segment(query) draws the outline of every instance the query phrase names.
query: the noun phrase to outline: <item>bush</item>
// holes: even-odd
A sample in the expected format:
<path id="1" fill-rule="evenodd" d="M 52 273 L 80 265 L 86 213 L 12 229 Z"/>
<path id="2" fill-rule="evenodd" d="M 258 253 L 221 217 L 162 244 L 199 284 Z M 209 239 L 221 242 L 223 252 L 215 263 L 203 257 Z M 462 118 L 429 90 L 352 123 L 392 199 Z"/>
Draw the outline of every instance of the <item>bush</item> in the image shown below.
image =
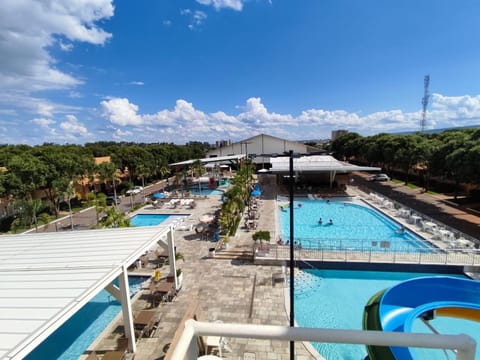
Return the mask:
<path id="1" fill-rule="evenodd" d="M 263 241 L 270 242 L 270 232 L 268 231 L 257 231 L 252 235 L 252 239 L 255 241 L 260 240 L 261 243 Z"/>

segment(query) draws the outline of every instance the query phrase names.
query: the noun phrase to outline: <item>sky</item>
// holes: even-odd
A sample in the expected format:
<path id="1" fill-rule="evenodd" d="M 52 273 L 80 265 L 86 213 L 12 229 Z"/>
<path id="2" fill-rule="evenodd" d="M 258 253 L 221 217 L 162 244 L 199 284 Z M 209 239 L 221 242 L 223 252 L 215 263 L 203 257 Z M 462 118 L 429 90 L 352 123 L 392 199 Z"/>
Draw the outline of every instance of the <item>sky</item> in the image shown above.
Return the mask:
<path id="1" fill-rule="evenodd" d="M 184 144 L 190 141 L 213 142 L 220 140 L 238 141 L 262 133 L 291 140 L 329 139 L 333 130 L 343 129 L 367 136 L 385 132 L 421 131 L 425 75 L 430 77 L 425 130 L 480 124 L 480 49 L 478 45 L 480 1 L 474 0 L 152 0 L 0 0 L 0 143 L 36 145 L 45 143 L 74 144 L 101 141 Z"/>

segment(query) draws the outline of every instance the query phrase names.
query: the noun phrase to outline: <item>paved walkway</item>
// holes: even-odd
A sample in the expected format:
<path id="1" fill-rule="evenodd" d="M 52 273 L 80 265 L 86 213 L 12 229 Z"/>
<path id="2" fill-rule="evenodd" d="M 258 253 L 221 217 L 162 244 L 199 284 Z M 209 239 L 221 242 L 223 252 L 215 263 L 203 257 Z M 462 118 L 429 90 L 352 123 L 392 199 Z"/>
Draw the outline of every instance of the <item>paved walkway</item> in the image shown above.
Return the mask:
<path id="1" fill-rule="evenodd" d="M 201 240 L 199 234 L 192 231 L 175 231 L 175 242 L 178 252 L 182 253 L 185 259 L 177 262 L 177 266 L 182 268 L 184 277 L 182 290 L 173 302 L 161 303 L 155 310 L 160 314 L 161 320 L 158 328 L 152 338 L 142 338 L 137 343 L 136 360 L 150 360 L 163 358 L 185 312 L 194 299 L 200 303 L 204 320 L 240 323 L 277 325 L 288 325 L 287 311 L 285 307 L 284 284 L 272 282 L 272 275 L 281 271 L 277 266 L 258 266 L 249 261 L 229 260 L 222 260 L 215 258 L 210 258 L 208 250 L 213 244 L 209 241 Z M 251 339 L 227 339 L 233 352 L 223 352 L 224 359 L 243 359 L 245 354 L 254 354 L 254 359 L 262 360 L 273 359 L 289 359 L 289 342 Z M 212 214 L 221 204 L 219 195 L 194 199 L 198 205 L 194 210 L 180 209 L 154 209 L 150 206 L 145 207 L 142 213 L 190 213 L 190 219 L 185 221 L 197 224 L 203 214 Z M 275 230 L 275 195 L 267 190 L 261 203 L 257 230 Z M 98 352 L 115 349 L 117 345 L 117 339 L 124 334 L 122 324 L 119 317 L 91 347 Z M 241 226 L 236 236 L 230 239 L 230 249 L 245 250 L 252 250 L 253 241 L 250 237 L 254 231 L 247 231 Z M 149 290 L 144 291 L 133 304 L 134 312 L 150 307 Z M 296 343 L 296 359 L 313 359 L 302 343 Z M 162 277 L 167 275 L 169 267 L 165 266 L 161 269 Z M 153 275 L 153 270 L 148 270 L 147 274 Z"/>

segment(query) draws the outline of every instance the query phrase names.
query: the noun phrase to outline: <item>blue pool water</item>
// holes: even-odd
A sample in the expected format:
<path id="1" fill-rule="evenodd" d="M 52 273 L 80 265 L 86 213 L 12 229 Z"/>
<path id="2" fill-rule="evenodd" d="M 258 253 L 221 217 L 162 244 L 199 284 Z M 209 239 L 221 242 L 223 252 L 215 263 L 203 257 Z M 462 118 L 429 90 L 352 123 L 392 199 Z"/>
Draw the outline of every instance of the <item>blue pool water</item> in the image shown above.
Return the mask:
<path id="1" fill-rule="evenodd" d="M 438 274 L 383 272 L 335 270 L 302 270 L 295 278 L 295 318 L 299 326 L 306 327 L 316 327 L 342 329 L 362 329 L 363 308 L 372 295 L 381 290 L 392 286 L 404 280 L 422 276 L 433 276 Z M 331 344 L 327 343 L 311 343 L 325 359 L 363 360 L 367 353 L 364 345 Z M 479 343 L 480 339 L 480 323 L 464 320 L 443 317 L 439 317 L 429 322 L 436 330 L 443 334 L 454 334 L 465 333 L 471 336 Z M 441 350 L 413 349 L 416 359 L 429 360 L 447 359 Z M 432 333 L 419 319 L 413 326 L 413 332 Z M 480 358 L 480 350 L 477 346 L 476 358 Z M 455 359 L 454 355 L 450 352 L 450 359 Z"/>
<path id="2" fill-rule="evenodd" d="M 325 249 L 338 248 L 347 248 L 353 250 L 366 250 L 371 249 L 376 250 L 403 251 L 423 249 L 428 250 L 429 246 L 420 238 L 409 231 L 397 233 L 401 226 L 373 209 L 346 201 L 337 201 L 309 200 L 305 199 L 294 201 L 294 230 L 295 240 L 300 242 L 303 248 L 321 248 Z M 282 239 L 289 239 L 290 213 L 288 208 L 284 210 L 279 206 L 279 215 L 281 226 Z M 327 224 L 331 218 L 333 225 Z M 318 223 L 321 217 L 322 224 Z"/>
<path id="3" fill-rule="evenodd" d="M 198 187 L 196 188 L 190 188 L 189 190 L 193 196 L 194 195 L 208 196 L 217 195 L 222 195 L 224 194 L 224 190 L 205 188 L 201 188 L 201 190 L 198 189 Z"/>
<path id="4" fill-rule="evenodd" d="M 130 221 L 131 226 L 153 226 L 158 225 L 165 221 L 166 219 L 170 217 L 170 215 L 166 214 L 138 214 L 134 216 L 133 216 Z"/>
<path id="5" fill-rule="evenodd" d="M 43 360 L 48 359 L 67 360 L 78 359 L 89 346 L 121 311 L 121 305 L 105 290 L 103 290 L 86 304 L 80 310 L 44 341 L 32 352 L 24 359 L 29 360 Z M 147 277 L 129 276 L 129 283 L 132 297 L 140 288 L 142 283 L 148 279 Z"/>

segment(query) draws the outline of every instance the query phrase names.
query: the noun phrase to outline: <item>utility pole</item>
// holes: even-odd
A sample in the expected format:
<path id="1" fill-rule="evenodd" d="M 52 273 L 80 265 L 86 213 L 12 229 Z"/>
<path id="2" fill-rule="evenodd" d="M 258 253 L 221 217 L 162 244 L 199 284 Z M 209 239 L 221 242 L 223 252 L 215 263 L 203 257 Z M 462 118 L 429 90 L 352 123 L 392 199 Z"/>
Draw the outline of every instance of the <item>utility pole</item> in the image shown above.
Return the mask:
<path id="1" fill-rule="evenodd" d="M 426 113 L 430 95 L 429 92 L 429 88 L 430 76 L 426 75 L 424 79 L 424 95 L 422 99 L 423 110 L 422 114 L 421 131 L 421 132 L 425 132 L 426 122 Z"/>

